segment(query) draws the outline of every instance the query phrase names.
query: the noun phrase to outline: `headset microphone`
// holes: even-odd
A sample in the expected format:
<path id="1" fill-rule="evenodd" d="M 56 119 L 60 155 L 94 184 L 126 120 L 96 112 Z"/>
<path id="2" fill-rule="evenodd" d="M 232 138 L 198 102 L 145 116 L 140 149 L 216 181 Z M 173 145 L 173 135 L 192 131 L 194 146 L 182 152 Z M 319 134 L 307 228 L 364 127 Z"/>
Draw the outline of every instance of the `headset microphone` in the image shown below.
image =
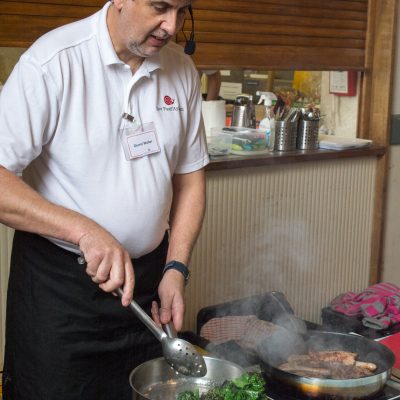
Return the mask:
<path id="1" fill-rule="evenodd" d="M 195 37 L 194 28 L 194 18 L 193 13 L 192 6 L 189 6 L 188 9 L 191 19 L 191 32 L 188 40 L 185 35 L 186 42 L 185 46 L 184 51 L 186 54 L 190 55 L 194 54 L 196 47 Z"/>

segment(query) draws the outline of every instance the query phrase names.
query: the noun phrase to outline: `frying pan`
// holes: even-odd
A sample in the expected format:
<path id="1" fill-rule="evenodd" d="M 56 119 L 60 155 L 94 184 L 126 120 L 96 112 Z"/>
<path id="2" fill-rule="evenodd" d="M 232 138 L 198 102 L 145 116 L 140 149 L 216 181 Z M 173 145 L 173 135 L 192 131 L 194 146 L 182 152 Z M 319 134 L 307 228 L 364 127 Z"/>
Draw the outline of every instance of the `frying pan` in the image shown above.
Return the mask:
<path id="1" fill-rule="evenodd" d="M 343 333 L 314 331 L 309 331 L 298 348 L 298 342 L 295 349 L 288 344 L 283 352 L 273 352 L 266 340 L 261 349 L 262 358 L 260 365 L 265 378 L 291 387 L 300 393 L 313 398 L 324 397 L 338 397 L 346 399 L 360 399 L 372 396 L 381 391 L 391 374 L 391 369 L 395 361 L 395 357 L 391 350 L 382 344 L 357 335 Z M 358 360 L 375 363 L 378 367 L 373 375 L 359 378 L 345 379 L 310 378 L 304 377 L 278 369 L 277 366 L 287 361 L 287 355 L 305 353 L 310 350 L 314 351 L 335 350 L 343 350 L 357 353 Z"/>

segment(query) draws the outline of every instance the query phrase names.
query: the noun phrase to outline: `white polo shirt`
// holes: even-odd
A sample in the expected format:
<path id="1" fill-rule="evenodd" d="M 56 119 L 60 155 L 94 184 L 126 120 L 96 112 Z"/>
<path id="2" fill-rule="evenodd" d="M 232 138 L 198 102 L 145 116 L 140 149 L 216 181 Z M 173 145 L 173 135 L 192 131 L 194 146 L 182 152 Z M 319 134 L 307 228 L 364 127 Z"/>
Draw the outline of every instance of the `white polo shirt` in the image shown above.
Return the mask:
<path id="1" fill-rule="evenodd" d="M 114 51 L 106 25 L 107 4 L 99 12 L 83 20 L 59 28 L 43 36 L 23 54 L 0 94 L 0 164 L 14 172 L 23 171 L 24 178 L 33 188 L 50 201 L 81 213 L 96 221 L 115 236 L 127 249 L 132 257 L 138 257 L 151 251 L 159 244 L 167 228 L 172 195 L 171 177 L 175 174 L 188 173 L 203 168 L 209 161 L 201 116 L 200 84 L 196 68 L 180 46 L 170 42 L 157 56 L 146 58 L 137 72 L 132 76 L 130 68 L 119 59 Z M 120 138 L 120 129 L 124 123 L 122 115 L 126 110 L 141 124 L 154 123 L 159 152 L 126 161 Z M 69 250 L 78 251 L 77 246 L 52 240 Z"/>

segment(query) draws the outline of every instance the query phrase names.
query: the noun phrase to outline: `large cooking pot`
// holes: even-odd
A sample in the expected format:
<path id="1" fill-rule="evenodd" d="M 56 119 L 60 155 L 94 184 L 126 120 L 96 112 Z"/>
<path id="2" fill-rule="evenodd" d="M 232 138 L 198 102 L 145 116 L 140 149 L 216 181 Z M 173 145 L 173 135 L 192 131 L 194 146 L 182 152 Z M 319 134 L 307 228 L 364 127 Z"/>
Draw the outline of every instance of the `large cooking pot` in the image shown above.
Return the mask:
<path id="1" fill-rule="evenodd" d="M 242 367 L 229 361 L 224 360 L 207 356 L 203 356 L 207 367 L 207 374 L 202 377 L 189 377 L 178 373 L 168 365 L 163 357 L 154 359 L 146 362 L 135 368 L 131 373 L 129 379 L 132 390 L 132 399 L 135 400 L 149 399 L 154 400 L 175 400 L 177 395 L 183 391 L 199 389 L 201 394 L 216 385 L 221 384 L 226 380 L 230 380 L 238 377 L 245 372 Z"/>
<path id="2" fill-rule="evenodd" d="M 371 362 L 377 364 L 377 369 L 373 375 L 360 378 L 346 379 L 308 378 L 278 369 L 277 367 L 287 361 L 287 354 L 280 356 L 270 354 L 270 349 L 264 349 L 273 357 L 263 356 L 261 363 L 261 367 L 266 378 L 286 385 L 307 396 L 314 398 L 328 396 L 335 396 L 347 399 L 359 399 L 372 396 L 381 391 L 390 376 L 392 367 L 395 361 L 395 357 L 391 350 L 390 350 L 382 344 L 363 337 L 356 335 L 341 333 L 312 331 L 307 334 L 304 339 L 304 344 L 305 348 L 300 352 L 296 351 L 291 354 L 299 354 L 307 351 L 340 350 L 354 352 L 358 354 L 358 359 L 362 361 Z"/>

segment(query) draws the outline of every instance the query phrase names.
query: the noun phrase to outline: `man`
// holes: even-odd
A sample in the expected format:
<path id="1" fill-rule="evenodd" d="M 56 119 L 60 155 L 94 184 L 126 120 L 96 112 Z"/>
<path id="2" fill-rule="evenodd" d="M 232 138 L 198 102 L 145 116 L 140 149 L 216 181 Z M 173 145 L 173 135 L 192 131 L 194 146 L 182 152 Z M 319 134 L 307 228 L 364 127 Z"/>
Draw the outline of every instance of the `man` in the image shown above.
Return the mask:
<path id="1" fill-rule="evenodd" d="M 207 77 L 207 91 L 204 96 L 206 101 L 217 100 L 219 99 L 219 94 L 221 86 L 221 74 L 219 70 L 200 70 L 201 74 L 205 74 Z"/>
<path id="2" fill-rule="evenodd" d="M 190 255 L 201 226 L 205 207 L 205 180 L 203 168 L 208 162 L 201 115 L 201 98 L 197 71 L 180 47 L 169 41 L 181 28 L 191 0 L 114 0 L 93 16 L 63 27 L 43 36 L 23 55 L 3 88 L 0 98 L 0 221 L 16 229 L 13 247 L 8 294 L 3 392 L 4 400 L 113 399 L 131 399 L 128 375 L 135 366 L 160 353 L 160 345 L 127 307 L 133 297 L 159 324 L 172 321 L 177 330 L 181 329 L 184 311 L 184 288 Z M 121 287 L 124 292 L 120 301 L 113 293 Z"/>

